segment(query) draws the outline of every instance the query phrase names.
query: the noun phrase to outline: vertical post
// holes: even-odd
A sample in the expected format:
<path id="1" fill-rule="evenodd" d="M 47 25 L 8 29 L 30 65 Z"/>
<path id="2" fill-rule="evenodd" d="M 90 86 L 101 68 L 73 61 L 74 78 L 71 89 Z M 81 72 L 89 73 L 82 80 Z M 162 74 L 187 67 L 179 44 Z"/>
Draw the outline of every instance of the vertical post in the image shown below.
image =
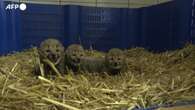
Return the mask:
<path id="1" fill-rule="evenodd" d="M 191 41 L 194 42 L 194 38 L 195 36 L 194 33 L 195 35 L 194 29 L 195 31 L 194 27 L 195 23 L 194 18 L 195 20 L 195 0 L 192 1 L 191 15 L 191 27 L 190 31 L 191 37 Z"/>
<path id="2" fill-rule="evenodd" d="M 80 17 L 79 14 L 80 16 L 79 12 L 80 8 L 79 7 L 81 6 L 70 6 L 69 9 L 69 16 L 68 14 L 69 18 L 69 43 L 73 43 L 78 42 L 78 39 L 77 38 L 79 34 L 79 26 L 80 28 L 79 21 Z"/>

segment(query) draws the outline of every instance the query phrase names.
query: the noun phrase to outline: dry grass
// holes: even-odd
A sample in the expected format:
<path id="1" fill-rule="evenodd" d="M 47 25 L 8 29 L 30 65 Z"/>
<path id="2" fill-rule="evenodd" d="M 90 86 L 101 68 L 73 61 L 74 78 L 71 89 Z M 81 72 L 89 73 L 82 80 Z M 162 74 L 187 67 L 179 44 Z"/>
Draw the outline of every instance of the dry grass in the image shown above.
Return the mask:
<path id="1" fill-rule="evenodd" d="M 132 108 L 136 106 L 141 107 L 147 107 L 156 104 L 174 103 L 178 101 L 183 101 L 195 99 L 195 49 L 195 45 L 189 45 L 182 49 L 158 54 L 151 53 L 143 49 L 139 48 L 130 49 L 126 51 L 128 58 L 128 72 L 113 76 L 110 76 L 106 74 L 97 74 L 83 73 L 75 75 L 71 72 L 62 77 L 57 77 L 54 79 L 47 79 L 43 77 L 36 77 L 32 74 L 32 70 L 35 58 L 32 50 L 27 51 L 6 56 L 1 56 L 0 61 L 0 109 L 7 110 L 117 110 L 123 108 Z M 88 52 L 91 56 L 96 54 Z M 96 56 L 101 56 L 101 52 Z"/>

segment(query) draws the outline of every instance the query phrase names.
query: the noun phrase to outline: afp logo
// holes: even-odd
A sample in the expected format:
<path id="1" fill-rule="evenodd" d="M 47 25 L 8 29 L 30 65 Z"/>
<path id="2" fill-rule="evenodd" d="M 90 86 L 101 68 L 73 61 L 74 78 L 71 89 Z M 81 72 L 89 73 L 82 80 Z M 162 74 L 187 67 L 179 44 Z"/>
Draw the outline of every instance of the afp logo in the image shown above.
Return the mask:
<path id="1" fill-rule="evenodd" d="M 24 11 L 28 8 L 27 7 L 25 3 L 18 4 L 12 3 L 14 4 L 8 4 L 5 8 L 5 10 L 12 10 L 21 9 L 19 10 Z"/>

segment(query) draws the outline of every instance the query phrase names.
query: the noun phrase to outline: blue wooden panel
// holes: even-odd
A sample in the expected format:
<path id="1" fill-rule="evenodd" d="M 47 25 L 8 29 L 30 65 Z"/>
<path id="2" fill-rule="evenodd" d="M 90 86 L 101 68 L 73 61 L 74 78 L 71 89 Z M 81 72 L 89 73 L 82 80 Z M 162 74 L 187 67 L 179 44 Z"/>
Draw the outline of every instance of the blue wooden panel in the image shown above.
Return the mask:
<path id="1" fill-rule="evenodd" d="M 91 45 L 94 49 L 106 51 L 111 48 L 117 47 L 118 48 L 127 48 L 131 47 L 140 46 L 153 50 L 158 51 L 163 51 L 169 49 L 174 49 L 180 47 L 185 43 L 195 39 L 190 37 L 190 33 L 191 27 L 190 28 L 191 18 L 191 6 L 192 0 L 187 1 L 185 0 L 178 0 L 167 3 L 154 6 L 136 9 L 114 8 L 89 7 L 68 5 L 69 6 L 54 5 L 27 4 L 27 11 L 4 11 L 5 5 L 1 0 L 0 17 L 0 34 L 1 32 L 0 51 L 2 53 L 6 53 L 11 51 L 23 49 L 28 48 L 32 45 L 37 45 L 43 40 L 50 36 L 61 40 L 64 44 L 66 46 L 72 43 L 82 43 L 85 47 L 89 48 Z"/>
<path id="2" fill-rule="evenodd" d="M 127 19 L 124 23 L 126 24 L 127 31 L 127 35 L 125 35 L 127 47 L 132 47 L 143 46 L 142 39 L 142 29 L 141 31 L 142 24 L 141 20 L 142 18 L 141 13 L 142 9 L 129 9 L 128 12 Z"/>
<path id="3" fill-rule="evenodd" d="M 4 30 L 4 14 L 3 7 L 4 9 L 3 2 L 4 1 L 0 1 L 0 25 L 1 23 L 0 28 L 1 39 L 0 42 L 0 53 L 3 53 L 4 45 L 3 47 L 4 35 L 5 37 L 4 33 L 5 35 Z"/>
<path id="4" fill-rule="evenodd" d="M 95 49 L 100 50 L 106 51 L 111 48 L 117 47 L 120 48 L 124 48 L 124 39 L 123 41 L 124 36 L 122 32 L 123 28 L 122 25 L 123 19 L 123 13 L 125 9 L 109 8 L 104 8 L 86 7 L 82 7 L 80 13 L 80 31 L 81 41 L 84 46 L 88 48 L 91 46 Z"/>
<path id="5" fill-rule="evenodd" d="M 164 51 L 170 49 L 171 49 L 173 41 L 172 40 L 173 35 L 172 34 L 172 16 L 171 18 L 173 2 L 168 2 L 170 3 L 166 3 L 159 5 L 143 8 L 141 13 L 142 19 L 141 23 L 142 22 L 141 26 L 142 28 L 140 33 L 142 34 L 142 42 L 143 46 L 154 51 Z"/>
<path id="6" fill-rule="evenodd" d="M 192 0 L 178 0 L 174 2 L 174 6 L 175 6 L 174 10 L 173 19 L 175 21 L 174 23 L 173 32 L 174 40 L 175 42 L 173 44 L 174 48 L 178 48 L 185 44 L 185 43 L 195 39 L 195 38 L 192 39 L 190 34 L 191 26 L 191 18 L 192 20 L 191 16 L 192 12 L 191 14 L 192 8 Z"/>
<path id="7" fill-rule="evenodd" d="M 82 7 L 78 6 L 72 6 L 74 5 L 70 6 L 69 5 L 68 14 L 68 19 L 69 17 L 68 22 L 68 30 L 69 34 L 67 35 L 69 35 L 68 40 L 68 44 L 77 43 L 79 43 L 78 37 L 80 36 L 79 32 L 79 28 L 80 24 L 79 25 L 80 13 L 80 8 Z"/>
<path id="8" fill-rule="evenodd" d="M 34 46 L 40 45 L 38 44 L 45 39 L 50 38 L 55 38 L 61 40 L 64 44 L 65 42 L 65 36 L 68 36 L 68 32 L 64 29 L 67 29 L 67 21 L 67 14 L 66 7 L 62 6 L 54 5 L 43 5 L 31 4 L 27 4 L 28 8 L 26 11 L 21 12 L 21 29 L 23 30 L 22 34 L 21 43 L 23 48 L 28 48 L 33 45 Z"/>
<path id="9" fill-rule="evenodd" d="M 20 24 L 20 14 L 18 10 L 5 10 L 5 8 L 9 2 L 6 2 L 0 1 L 0 6 L 1 4 L 0 11 L 1 11 L 0 18 L 0 22 L 1 26 L 0 27 L 1 36 L 0 49 L 1 47 L 0 52 L 1 52 L 0 54 L 4 54 L 8 53 L 12 51 L 18 51 L 19 49 L 18 43 L 21 43 L 19 42 L 20 36 L 20 31 L 21 33 L 20 27 L 21 26 L 17 24 Z"/>

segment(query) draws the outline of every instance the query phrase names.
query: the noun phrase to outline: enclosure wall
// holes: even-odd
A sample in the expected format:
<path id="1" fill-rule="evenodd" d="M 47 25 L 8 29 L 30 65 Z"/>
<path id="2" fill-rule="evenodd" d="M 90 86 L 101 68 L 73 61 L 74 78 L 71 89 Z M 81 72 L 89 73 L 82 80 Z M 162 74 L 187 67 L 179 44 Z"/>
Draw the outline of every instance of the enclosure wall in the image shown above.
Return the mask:
<path id="1" fill-rule="evenodd" d="M 190 26 L 191 20 L 192 0 L 178 0 L 170 2 L 164 3 L 147 7 L 137 8 L 116 8 L 94 7 L 82 6 L 74 5 L 30 4 L 32 3 L 27 4 L 27 10 L 23 11 L 19 10 L 5 10 L 5 7 L 9 4 L 14 2 L 6 2 L 0 1 L 0 24 L 1 22 L 0 29 L 1 36 L 0 47 L 0 53 L 2 54 L 7 53 L 13 51 L 18 51 L 38 45 L 41 41 L 49 37 L 54 37 L 61 40 L 64 44 L 66 46 L 72 43 L 81 43 L 87 48 L 93 47 L 94 49 L 106 51 L 111 48 L 115 47 L 122 48 L 128 48 L 133 47 L 140 46 L 156 51 L 161 51 L 178 48 L 183 46 L 186 42 L 190 42 L 193 40 L 190 36 L 190 32 L 191 28 Z"/>

